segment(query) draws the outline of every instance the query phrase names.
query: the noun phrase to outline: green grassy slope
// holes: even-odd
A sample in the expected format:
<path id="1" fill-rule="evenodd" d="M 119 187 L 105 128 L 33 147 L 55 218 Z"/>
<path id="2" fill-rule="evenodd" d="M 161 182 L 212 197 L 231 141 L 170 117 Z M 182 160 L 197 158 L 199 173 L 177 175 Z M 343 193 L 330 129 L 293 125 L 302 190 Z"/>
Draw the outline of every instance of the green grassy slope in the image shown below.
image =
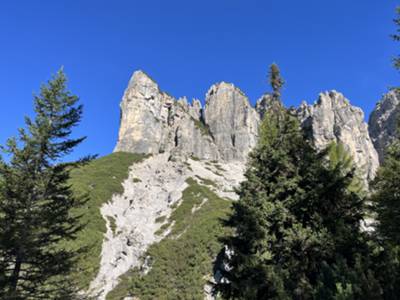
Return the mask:
<path id="1" fill-rule="evenodd" d="M 79 194 L 88 193 L 89 197 L 89 201 L 82 207 L 78 209 L 75 213 L 83 215 L 81 221 L 87 226 L 79 234 L 76 240 L 68 246 L 75 247 L 87 247 L 88 251 L 81 256 L 78 263 L 79 268 L 76 273 L 76 279 L 81 288 L 87 288 L 90 282 L 95 276 L 99 267 L 103 234 L 106 230 L 105 222 L 100 213 L 100 208 L 102 204 L 110 200 L 114 194 L 123 192 L 122 182 L 127 178 L 128 174 L 129 168 L 133 163 L 142 161 L 145 157 L 144 155 L 118 152 L 95 160 L 84 167 L 71 171 L 71 183 L 75 192 Z"/>
<path id="2" fill-rule="evenodd" d="M 222 246 L 219 239 L 227 233 L 228 229 L 223 226 L 221 221 L 227 217 L 231 210 L 231 203 L 219 197 L 205 186 L 197 184 L 193 179 L 188 179 L 189 186 L 183 193 L 183 198 L 181 203 L 173 212 L 167 223 L 171 224 L 174 222 L 171 233 L 159 243 L 151 245 L 146 254 L 151 257 L 151 270 L 145 275 L 141 275 L 138 269 L 133 269 L 122 276 L 120 284 L 107 296 L 108 300 L 122 299 L 129 294 L 137 296 L 142 300 L 159 299 L 204 299 L 203 288 L 212 272 L 212 263 Z M 209 199 L 199 208 L 205 198 Z M 193 207 L 198 209 L 192 212 Z"/>

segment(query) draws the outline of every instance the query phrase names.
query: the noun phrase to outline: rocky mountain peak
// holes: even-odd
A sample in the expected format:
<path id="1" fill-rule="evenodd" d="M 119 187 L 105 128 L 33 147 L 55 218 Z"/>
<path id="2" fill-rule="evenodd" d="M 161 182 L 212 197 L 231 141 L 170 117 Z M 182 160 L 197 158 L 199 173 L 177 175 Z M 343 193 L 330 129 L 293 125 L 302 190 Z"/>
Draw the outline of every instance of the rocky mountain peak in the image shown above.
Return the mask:
<path id="1" fill-rule="evenodd" d="M 134 72 L 130 80 L 128 85 L 128 89 L 131 89 L 143 95 L 144 98 L 148 99 L 157 94 L 161 92 L 160 91 L 158 84 L 144 72 L 140 70 Z"/>
<path id="2" fill-rule="evenodd" d="M 219 150 L 222 159 L 227 160 L 245 160 L 250 150 L 255 146 L 258 134 L 259 116 L 243 92 L 232 84 L 222 82 L 212 86 L 209 90 L 206 96 L 206 103 L 204 113 L 204 122 L 208 127 Z"/>
<path id="3" fill-rule="evenodd" d="M 119 138 L 115 151 L 120 151 L 157 154 L 167 152 L 176 157 L 196 157 L 202 159 L 218 160 L 222 162 L 235 161 L 245 161 L 249 152 L 256 145 L 258 137 L 258 128 L 263 115 L 273 104 L 273 97 L 267 93 L 261 96 L 253 108 L 245 94 L 237 87 L 230 83 L 222 82 L 212 85 L 207 92 L 203 108 L 200 100 L 195 99 L 190 104 L 185 97 L 177 99 L 161 91 L 157 83 L 142 71 L 138 71 L 133 74 L 121 103 L 121 125 L 119 133 Z M 364 115 L 361 109 L 351 105 L 348 99 L 342 94 L 334 90 L 320 94 L 317 101 L 313 105 L 309 105 L 305 102 L 296 110 L 303 127 L 307 129 L 316 147 L 321 150 L 333 141 L 343 143 L 352 156 L 366 183 L 369 179 L 373 178 L 378 165 L 378 156 L 368 132 L 368 127 L 364 120 Z M 395 102 L 392 94 L 386 101 L 390 103 Z M 382 105 L 382 109 L 388 105 Z"/>
<path id="4" fill-rule="evenodd" d="M 115 151 L 121 151 L 156 154 L 166 152 L 176 156 L 194 156 L 198 158 L 228 161 L 235 160 L 245 160 L 249 151 L 255 145 L 258 131 L 259 117 L 243 92 L 232 84 L 224 82 L 212 85 L 206 96 L 205 107 L 203 108 L 200 101 L 195 99 L 190 105 L 185 97 L 176 99 L 161 91 L 157 83 L 142 71 L 138 71 L 133 74 L 121 103 L 121 123 L 118 142 Z"/>
<path id="5" fill-rule="evenodd" d="M 380 100 L 377 104 L 370 116 L 369 123 L 369 132 L 373 142 L 378 152 L 380 161 L 382 162 L 384 158 L 384 150 L 390 143 L 393 139 L 395 135 L 396 131 L 396 125 L 397 120 L 400 115 L 400 94 L 397 90 L 393 90 L 382 96 L 384 97 Z"/>
<path id="6" fill-rule="evenodd" d="M 314 142 L 315 146 L 320 149 L 325 148 L 331 141 L 344 144 L 345 147 L 352 156 L 355 163 L 359 170 L 361 176 L 367 185 L 368 180 L 373 178 L 379 165 L 378 156 L 370 138 L 367 125 L 364 121 L 364 115 L 361 109 L 350 104 L 349 100 L 345 98 L 343 94 L 333 90 L 328 92 L 321 93 L 317 101 L 312 105 L 302 104 L 298 110 L 298 115 L 304 127 L 309 133 Z"/>

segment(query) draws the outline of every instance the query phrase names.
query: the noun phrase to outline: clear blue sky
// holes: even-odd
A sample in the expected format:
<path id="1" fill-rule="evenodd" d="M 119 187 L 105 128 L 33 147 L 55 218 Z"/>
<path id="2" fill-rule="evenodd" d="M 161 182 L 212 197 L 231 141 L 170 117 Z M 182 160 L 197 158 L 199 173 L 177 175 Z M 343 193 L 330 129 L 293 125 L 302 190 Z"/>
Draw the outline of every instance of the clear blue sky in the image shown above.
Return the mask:
<path id="1" fill-rule="evenodd" d="M 1 144 L 23 124 L 23 116 L 32 114 L 32 93 L 63 65 L 70 80 L 70 89 L 80 97 L 85 107 L 84 120 L 76 132 L 89 137 L 73 156 L 89 153 L 107 154 L 111 152 L 116 142 L 119 123 L 119 102 L 132 72 L 137 69 L 143 69 L 158 81 L 162 89 L 177 97 L 186 95 L 190 99 L 194 97 L 202 99 L 210 85 L 218 81 L 232 82 L 243 90 L 253 103 L 267 89 L 266 72 L 270 63 L 277 62 L 287 83 L 284 92 L 284 102 L 288 105 L 298 105 L 303 99 L 313 103 L 320 91 L 335 89 L 344 93 L 354 104 L 363 108 L 367 115 L 388 87 L 400 84 L 399 74 L 391 67 L 391 59 L 400 52 L 400 45 L 388 38 L 395 30 L 393 22 L 395 8 L 400 2 L 389 0 L 203 0 L 145 0 L 95 0 L 2 0 L 0 4 L 0 138 Z"/>

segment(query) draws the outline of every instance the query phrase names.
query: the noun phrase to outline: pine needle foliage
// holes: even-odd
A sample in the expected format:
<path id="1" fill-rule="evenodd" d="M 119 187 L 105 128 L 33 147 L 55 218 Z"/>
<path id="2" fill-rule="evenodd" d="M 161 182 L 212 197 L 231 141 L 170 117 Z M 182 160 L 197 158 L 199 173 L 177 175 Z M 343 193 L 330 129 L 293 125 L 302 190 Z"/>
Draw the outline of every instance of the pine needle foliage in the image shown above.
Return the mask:
<path id="1" fill-rule="evenodd" d="M 298 120 L 281 106 L 267 112 L 262 123 L 259 144 L 251 154 L 244 181 L 238 190 L 240 198 L 233 206 L 233 213 L 228 222 L 236 232 L 224 241 L 230 250 L 224 257 L 229 266 L 223 274 L 224 279 L 215 287 L 225 299 L 380 299 L 382 292 L 381 284 L 383 280 L 375 278 L 375 270 L 367 233 L 360 231 L 360 225 L 364 212 L 364 203 L 360 195 L 350 189 L 354 176 L 352 169 L 346 171 L 341 163 L 327 164 L 327 150 L 318 154 L 304 137 Z"/>
<path id="2" fill-rule="evenodd" d="M 386 151 L 385 159 L 382 166 L 378 170 L 377 175 L 372 185 L 374 192 L 372 199 L 375 204 L 378 217 L 378 230 L 382 237 L 391 243 L 391 244 L 400 246 L 400 119 L 398 123 L 397 135 Z"/>
<path id="3" fill-rule="evenodd" d="M 394 20 L 395 25 L 397 26 L 396 33 L 392 35 L 393 40 L 396 41 L 400 41 L 400 7 L 397 7 L 396 12 L 396 17 Z M 396 69 L 400 69 L 400 56 L 397 57 L 393 59 L 394 66 Z"/>
<path id="4" fill-rule="evenodd" d="M 273 63 L 270 67 L 268 75 L 268 80 L 270 85 L 271 85 L 273 92 L 273 96 L 276 100 L 280 100 L 281 94 L 281 90 L 285 82 L 281 75 L 280 70 L 277 64 Z"/>
<path id="5" fill-rule="evenodd" d="M 339 142 L 339 143 L 332 142 L 332 143 L 328 145 L 327 150 L 328 154 L 329 166 L 332 170 L 338 168 L 343 170 L 343 176 L 349 172 L 353 172 L 354 176 L 352 181 L 349 187 L 350 190 L 361 195 L 361 196 L 365 196 L 366 194 L 365 188 L 363 183 L 358 174 L 354 164 L 353 158 L 348 152 L 345 148 L 344 144 Z"/>
<path id="6" fill-rule="evenodd" d="M 66 164 L 61 160 L 86 138 L 71 138 L 72 130 L 81 120 L 83 108 L 77 96 L 71 94 L 67 89 L 67 78 L 61 69 L 47 84 L 42 86 L 40 93 L 34 97 L 35 119 L 26 118 L 26 129 L 20 129 L 18 138 L 9 139 L 4 149 L 10 161 L 2 161 L 0 165 L 0 266 L 1 270 L 0 285 L 0 298 L 5 299 L 72 299 L 76 292 L 69 276 L 73 266 L 78 250 L 70 251 L 60 246 L 60 242 L 74 239 L 82 226 L 79 221 L 80 216 L 72 215 L 70 210 L 83 204 L 86 200 L 86 196 L 76 197 L 68 183 L 70 171 L 76 167 L 88 161 L 90 157 Z"/>

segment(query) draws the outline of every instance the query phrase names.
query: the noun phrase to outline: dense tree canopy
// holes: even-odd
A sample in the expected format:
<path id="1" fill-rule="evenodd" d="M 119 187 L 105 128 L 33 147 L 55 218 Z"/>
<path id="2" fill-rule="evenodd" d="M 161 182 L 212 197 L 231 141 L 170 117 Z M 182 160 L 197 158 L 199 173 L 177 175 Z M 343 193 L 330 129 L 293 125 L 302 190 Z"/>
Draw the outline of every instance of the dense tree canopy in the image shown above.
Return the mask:
<path id="1" fill-rule="evenodd" d="M 371 235 L 361 230 L 360 225 L 364 217 L 365 209 L 363 195 L 357 188 L 356 181 L 351 159 L 340 145 L 328 147 L 326 151 L 318 152 L 312 147 L 301 130 L 298 119 L 277 102 L 266 114 L 261 126 L 259 143 L 250 156 L 250 160 L 244 181 L 238 190 L 240 200 L 233 205 L 234 211 L 228 223 L 235 229 L 235 234 L 226 239 L 229 250 L 225 258 L 229 267 L 223 273 L 225 278 L 217 287 L 224 297 L 231 299 L 377 299 L 390 298 L 393 286 L 387 287 L 394 280 L 385 277 L 379 270 L 388 254 L 382 251 Z"/>

